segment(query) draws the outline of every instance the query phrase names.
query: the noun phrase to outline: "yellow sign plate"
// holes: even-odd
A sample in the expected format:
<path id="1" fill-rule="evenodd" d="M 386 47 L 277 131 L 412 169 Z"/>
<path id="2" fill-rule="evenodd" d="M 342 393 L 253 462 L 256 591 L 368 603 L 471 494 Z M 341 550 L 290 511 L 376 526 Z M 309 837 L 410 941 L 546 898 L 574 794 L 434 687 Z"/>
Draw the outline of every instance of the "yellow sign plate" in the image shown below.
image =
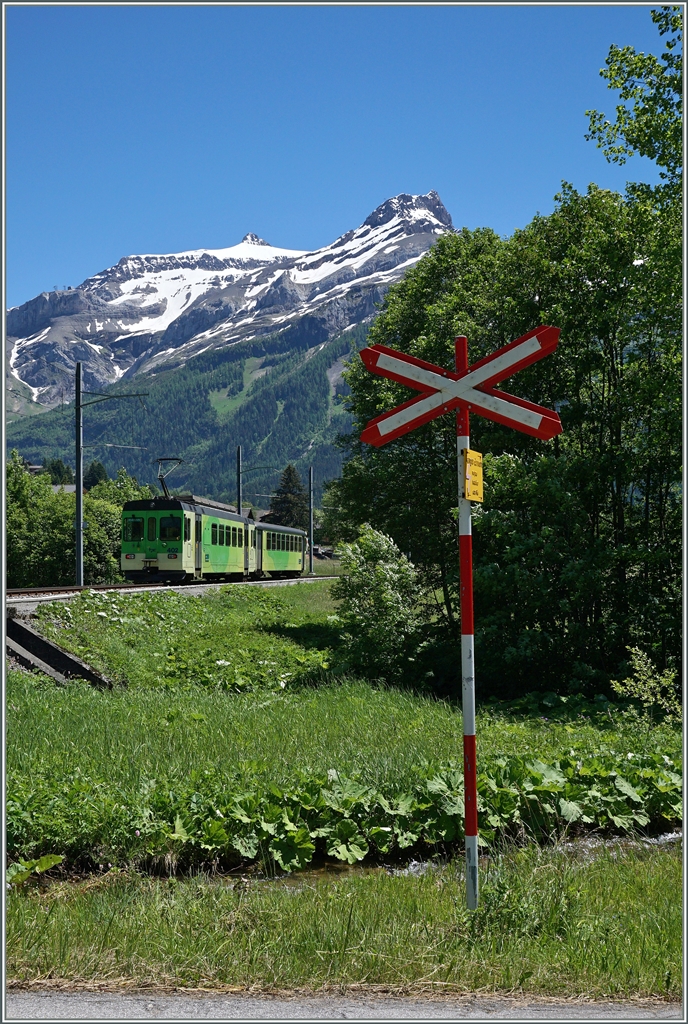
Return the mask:
<path id="1" fill-rule="evenodd" d="M 465 498 L 471 501 L 479 502 L 483 502 L 483 485 L 482 454 L 468 449 L 464 449 L 464 463 L 465 469 L 464 494 Z"/>

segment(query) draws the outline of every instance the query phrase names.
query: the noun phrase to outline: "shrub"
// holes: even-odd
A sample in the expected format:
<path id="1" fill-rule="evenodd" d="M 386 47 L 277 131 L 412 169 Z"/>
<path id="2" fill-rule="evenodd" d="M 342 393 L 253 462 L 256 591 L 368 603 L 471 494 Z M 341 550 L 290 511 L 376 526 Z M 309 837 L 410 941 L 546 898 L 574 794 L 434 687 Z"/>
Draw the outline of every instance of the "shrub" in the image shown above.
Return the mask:
<path id="1" fill-rule="evenodd" d="M 417 609 L 422 596 L 422 589 L 415 567 L 399 550 L 391 538 L 365 524 L 356 543 L 343 545 L 341 562 L 342 574 L 332 588 L 333 597 L 340 602 L 340 620 L 345 628 L 342 637 L 346 666 L 366 674 L 389 680 L 399 678 L 413 661 L 421 639 Z"/>
<path id="2" fill-rule="evenodd" d="M 676 685 L 676 672 L 669 670 L 660 673 L 645 653 L 638 648 L 628 648 L 630 656 L 633 674 L 622 681 L 612 680 L 611 685 L 616 692 L 623 696 L 638 700 L 652 717 L 656 708 L 669 719 L 680 721 L 682 717 L 682 708 Z"/>

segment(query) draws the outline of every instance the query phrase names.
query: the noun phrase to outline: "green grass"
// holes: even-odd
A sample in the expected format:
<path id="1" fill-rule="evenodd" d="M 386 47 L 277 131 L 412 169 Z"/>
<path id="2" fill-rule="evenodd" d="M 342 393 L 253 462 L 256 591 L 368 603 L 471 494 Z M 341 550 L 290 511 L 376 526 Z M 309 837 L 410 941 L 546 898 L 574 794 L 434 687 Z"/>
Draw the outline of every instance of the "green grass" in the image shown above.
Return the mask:
<path id="1" fill-rule="evenodd" d="M 38 627 L 124 685 L 102 692 L 77 681 L 61 689 L 39 675 L 10 670 L 7 677 L 7 843 L 12 860 L 52 853 L 66 858 L 53 877 L 12 887 L 7 899 L 7 966 L 9 979 L 132 980 L 140 984 L 278 987 L 362 984 L 573 994 L 678 997 L 681 973 L 680 852 L 617 844 L 589 860 L 558 845 L 523 842 L 594 828 L 606 835 L 673 826 L 680 815 L 681 730 L 673 724 L 657 724 L 602 699 L 588 703 L 545 695 L 515 706 L 484 705 L 477 714 L 481 835 L 490 853 L 481 870 L 481 906 L 475 915 L 465 911 L 461 858 L 419 876 L 392 874 L 374 865 L 455 853 L 462 847 L 462 717 L 458 703 L 336 675 L 338 634 L 328 582 L 276 589 L 228 587 L 201 598 L 169 593 L 133 595 L 90 593 L 40 609 Z M 297 868 L 323 859 L 370 865 L 332 878 L 314 871 L 296 872 L 287 881 L 234 882 L 214 869 Z M 74 872 L 86 870 L 87 881 L 74 882 Z"/>
<path id="2" fill-rule="evenodd" d="M 103 862 L 152 868 L 164 861 L 185 870 L 212 862 L 228 867 L 257 858 L 292 870 L 321 855 L 352 861 L 452 849 L 463 840 L 462 716 L 458 704 L 336 675 L 338 632 L 327 582 L 270 590 L 230 587 L 201 598 L 167 592 L 130 595 L 94 592 L 41 608 L 40 628 L 116 680 L 129 683 L 104 693 L 77 681 L 62 689 L 29 673 L 9 672 L 7 687 L 7 832 L 10 857 L 28 859 L 52 853 L 66 856 L 68 866 L 92 867 Z M 588 828 L 619 832 L 671 827 L 681 815 L 680 729 L 653 724 L 604 701 L 574 704 L 546 695 L 523 712 L 488 705 L 478 712 L 479 802 L 482 841 L 488 845 L 501 835 L 544 838 Z"/>
<path id="3" fill-rule="evenodd" d="M 215 410 L 221 423 L 226 421 L 247 398 L 250 387 L 254 380 L 266 373 L 260 369 L 264 357 L 250 357 L 244 361 L 243 378 L 243 385 L 241 391 L 231 396 L 227 395 L 230 388 L 226 388 L 209 392 L 208 396 L 212 406 Z"/>
<path id="4" fill-rule="evenodd" d="M 6 922 L 6 966 L 8 981 L 125 981 L 154 986 L 243 986 L 257 989 L 373 984 L 444 991 L 520 991 L 531 994 L 610 997 L 653 996 L 676 999 L 681 995 L 681 856 L 679 850 L 604 849 L 593 861 L 534 846 L 492 857 L 482 870 L 480 907 L 474 914 L 465 910 L 462 870 L 458 862 L 420 876 L 391 876 L 382 870 L 346 874 L 332 881 L 304 875 L 297 885 L 280 882 L 236 882 L 206 877 L 164 880 L 113 873 L 78 884 L 58 883 L 31 886 L 8 894 Z"/>
<path id="5" fill-rule="evenodd" d="M 319 559 L 314 557 L 313 562 L 313 567 L 314 575 L 319 576 L 337 576 L 341 575 L 341 563 L 339 559 L 333 559 L 329 558 Z M 309 566 L 308 558 L 306 558 L 306 573 Z"/>

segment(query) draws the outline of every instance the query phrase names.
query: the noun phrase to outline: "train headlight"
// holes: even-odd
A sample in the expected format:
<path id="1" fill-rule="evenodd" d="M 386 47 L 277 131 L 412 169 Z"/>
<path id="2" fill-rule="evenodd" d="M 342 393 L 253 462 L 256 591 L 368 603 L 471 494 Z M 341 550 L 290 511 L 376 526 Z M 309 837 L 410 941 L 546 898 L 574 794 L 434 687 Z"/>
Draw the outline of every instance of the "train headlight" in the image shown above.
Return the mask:
<path id="1" fill-rule="evenodd" d="M 167 557 L 169 558 L 167 559 L 175 559 L 179 556 L 176 553 L 172 554 L 173 553 L 168 553 Z"/>
<path id="2" fill-rule="evenodd" d="M 135 554 L 126 554 L 125 557 L 127 559 L 135 559 Z"/>

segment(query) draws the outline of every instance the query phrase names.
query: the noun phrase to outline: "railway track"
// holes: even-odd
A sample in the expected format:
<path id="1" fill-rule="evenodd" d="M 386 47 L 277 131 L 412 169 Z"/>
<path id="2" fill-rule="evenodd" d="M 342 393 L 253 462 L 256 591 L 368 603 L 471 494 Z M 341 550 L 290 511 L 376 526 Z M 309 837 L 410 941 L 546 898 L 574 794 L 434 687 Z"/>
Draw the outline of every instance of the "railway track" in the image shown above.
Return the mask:
<path id="1" fill-rule="evenodd" d="M 169 584 L 159 583 L 143 584 L 139 583 L 105 584 L 86 586 L 76 586 L 33 588 L 15 588 L 6 590 L 6 604 L 13 607 L 31 605 L 50 600 L 64 600 L 86 591 L 119 592 L 137 593 L 151 590 L 187 592 L 192 595 L 226 586 L 245 586 L 274 587 L 312 583 L 323 580 L 334 580 L 336 576 L 315 575 L 291 579 L 259 580 L 243 580 L 205 583 L 193 581 L 181 584 Z"/>

